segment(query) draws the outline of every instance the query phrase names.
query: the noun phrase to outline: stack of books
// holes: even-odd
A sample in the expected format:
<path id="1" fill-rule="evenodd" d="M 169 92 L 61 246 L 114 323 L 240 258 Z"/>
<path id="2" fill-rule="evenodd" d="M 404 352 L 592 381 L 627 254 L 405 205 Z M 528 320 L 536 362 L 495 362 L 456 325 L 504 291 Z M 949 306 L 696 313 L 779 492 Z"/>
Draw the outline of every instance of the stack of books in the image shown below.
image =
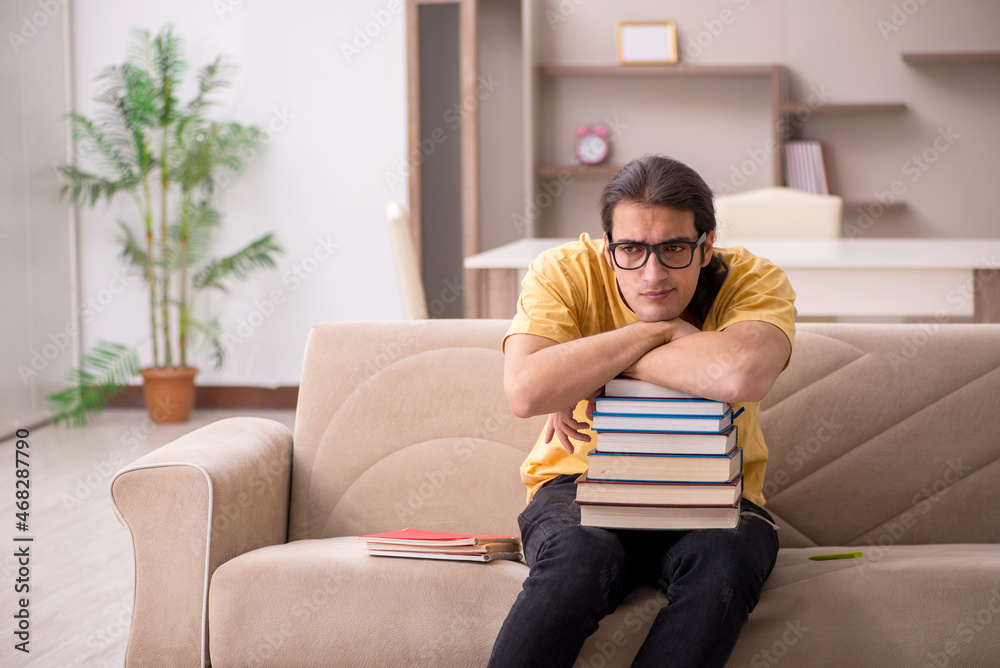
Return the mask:
<path id="1" fill-rule="evenodd" d="M 616 378 L 607 384 L 603 395 L 596 399 L 593 426 L 598 435 L 595 450 L 588 454 L 588 471 L 578 479 L 576 501 L 581 507 L 581 525 L 610 528 L 680 530 L 704 528 L 733 528 L 738 524 L 742 484 L 743 453 L 737 442 L 737 426 L 732 422 L 736 416 L 729 405 L 634 379 Z"/>
<path id="2" fill-rule="evenodd" d="M 819 194 L 829 194 L 821 142 L 817 140 L 790 140 L 785 142 L 784 148 L 786 185 L 791 188 Z"/>
<path id="3" fill-rule="evenodd" d="M 381 556 L 472 561 L 486 562 L 499 559 L 518 560 L 522 559 L 520 536 L 443 533 L 413 529 L 359 536 L 359 540 L 366 542 L 366 549 L 370 555 Z"/>

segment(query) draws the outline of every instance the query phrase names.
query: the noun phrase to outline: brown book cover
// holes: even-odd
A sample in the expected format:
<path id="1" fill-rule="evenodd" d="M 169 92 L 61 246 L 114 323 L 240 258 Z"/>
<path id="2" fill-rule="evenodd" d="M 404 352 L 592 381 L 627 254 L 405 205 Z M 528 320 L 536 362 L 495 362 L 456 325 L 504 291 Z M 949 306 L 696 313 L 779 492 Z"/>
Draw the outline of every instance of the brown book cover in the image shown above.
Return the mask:
<path id="1" fill-rule="evenodd" d="M 607 528 L 665 530 L 683 530 L 717 528 L 732 529 L 738 525 L 740 509 L 739 505 L 727 506 L 690 506 L 607 504 L 583 503 L 576 501 L 581 507 L 581 525 Z"/>
<path id="2" fill-rule="evenodd" d="M 592 480 L 619 480 L 665 482 L 730 482 L 742 473 L 743 463 L 742 448 L 738 447 L 724 455 L 639 454 L 629 453 L 605 453 L 594 451 L 588 453 L 588 478 Z"/>
<path id="3" fill-rule="evenodd" d="M 646 505 L 708 506 L 733 505 L 739 502 L 742 494 L 742 474 L 732 481 L 723 483 L 695 483 L 640 481 L 598 481 L 589 479 L 584 474 L 577 478 L 577 500 L 582 503 L 616 503 Z"/>

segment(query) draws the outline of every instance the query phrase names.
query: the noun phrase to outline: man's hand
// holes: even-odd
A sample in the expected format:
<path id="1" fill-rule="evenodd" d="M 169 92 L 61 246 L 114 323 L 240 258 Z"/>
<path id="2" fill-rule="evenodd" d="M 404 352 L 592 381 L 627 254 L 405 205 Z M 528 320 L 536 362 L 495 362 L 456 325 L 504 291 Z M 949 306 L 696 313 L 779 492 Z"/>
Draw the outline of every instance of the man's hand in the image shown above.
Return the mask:
<path id="1" fill-rule="evenodd" d="M 577 421 L 574 417 L 575 406 L 570 408 L 549 414 L 545 432 L 544 443 L 549 444 L 555 434 L 567 453 L 572 454 L 575 449 L 570 439 L 589 443 L 592 439 L 589 435 L 582 432 L 590 428 L 591 424 Z M 595 398 L 598 393 L 588 398 L 588 405 L 586 411 L 586 418 L 591 419 L 596 406 Z"/>
<path id="2" fill-rule="evenodd" d="M 661 345 L 665 345 L 688 335 L 701 332 L 697 327 L 679 317 L 663 323 L 668 326 L 664 329 L 665 337 Z M 620 373 L 623 375 L 632 378 L 637 378 L 638 371 L 636 368 L 642 358 Z"/>
<path id="3" fill-rule="evenodd" d="M 679 317 L 667 322 L 672 326 L 667 331 L 669 335 L 669 340 L 664 343 L 668 343 L 688 335 L 700 332 L 699 328 L 683 319 Z"/>

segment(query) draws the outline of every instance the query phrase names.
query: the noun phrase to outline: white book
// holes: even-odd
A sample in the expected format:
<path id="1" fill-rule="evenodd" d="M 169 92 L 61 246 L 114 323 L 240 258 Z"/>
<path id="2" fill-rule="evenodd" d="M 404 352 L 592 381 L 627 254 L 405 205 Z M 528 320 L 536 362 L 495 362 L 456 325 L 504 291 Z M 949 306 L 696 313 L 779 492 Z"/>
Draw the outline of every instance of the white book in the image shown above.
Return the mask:
<path id="1" fill-rule="evenodd" d="M 683 432 L 636 432 L 602 431 L 597 434 L 596 451 L 610 453 L 675 454 L 688 454 L 721 455 L 729 452 L 736 447 L 738 427 L 734 424 L 728 431 L 716 434 Z"/>
<path id="2" fill-rule="evenodd" d="M 786 163 L 785 167 L 786 175 L 786 184 L 788 187 L 800 190 L 808 190 L 808 182 L 805 170 L 805 162 L 803 159 L 802 142 L 798 140 L 791 140 L 785 143 L 785 153 Z"/>
<path id="3" fill-rule="evenodd" d="M 785 142 L 784 149 L 785 185 L 790 188 L 801 189 L 801 185 L 800 178 L 796 162 L 795 147 L 795 142 L 792 140 Z"/>
<path id="4" fill-rule="evenodd" d="M 608 397 L 629 398 L 629 397 L 642 398 L 689 399 L 702 399 L 696 395 L 667 387 L 636 379 L 620 376 L 609 381 L 605 386 L 604 395 Z"/>
<path id="5" fill-rule="evenodd" d="M 725 402 L 697 399 L 670 399 L 637 397 L 623 398 L 601 396 L 596 398 L 596 411 L 604 413 L 669 415 L 699 415 L 721 417 L 729 410 L 729 405 Z"/>
<path id="6" fill-rule="evenodd" d="M 829 194 L 822 149 L 822 144 L 818 141 L 811 141 L 809 145 L 809 149 L 815 175 L 815 192 L 819 194 Z"/>
<path id="7" fill-rule="evenodd" d="M 593 429 L 599 432 L 603 430 L 610 431 L 676 432 L 718 433 L 728 430 L 733 423 L 734 416 L 731 410 L 727 410 L 726 414 L 720 417 L 705 416 L 654 415 L 603 413 L 596 410 L 593 414 Z"/>
<path id="8" fill-rule="evenodd" d="M 817 193 L 817 175 L 815 167 L 815 162 L 812 156 L 812 141 L 805 141 L 802 145 L 802 151 L 807 177 L 807 191 L 813 193 Z"/>

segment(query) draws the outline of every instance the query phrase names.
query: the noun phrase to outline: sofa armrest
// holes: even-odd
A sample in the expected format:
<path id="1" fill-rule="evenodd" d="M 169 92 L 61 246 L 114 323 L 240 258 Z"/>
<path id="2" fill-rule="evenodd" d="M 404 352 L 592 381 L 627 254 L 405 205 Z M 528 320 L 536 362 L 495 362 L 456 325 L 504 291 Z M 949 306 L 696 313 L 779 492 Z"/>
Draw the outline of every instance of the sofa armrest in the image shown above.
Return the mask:
<path id="1" fill-rule="evenodd" d="M 133 610 L 126 654 L 126 666 L 208 665 L 207 603 L 209 582 L 215 570 L 226 561 L 257 548 L 286 542 L 287 536 L 292 449 L 292 435 L 288 428 L 273 420 L 246 417 L 221 420 L 194 431 L 142 457 L 116 474 L 110 487 L 114 511 L 130 533 L 133 546 L 135 581 Z"/>

